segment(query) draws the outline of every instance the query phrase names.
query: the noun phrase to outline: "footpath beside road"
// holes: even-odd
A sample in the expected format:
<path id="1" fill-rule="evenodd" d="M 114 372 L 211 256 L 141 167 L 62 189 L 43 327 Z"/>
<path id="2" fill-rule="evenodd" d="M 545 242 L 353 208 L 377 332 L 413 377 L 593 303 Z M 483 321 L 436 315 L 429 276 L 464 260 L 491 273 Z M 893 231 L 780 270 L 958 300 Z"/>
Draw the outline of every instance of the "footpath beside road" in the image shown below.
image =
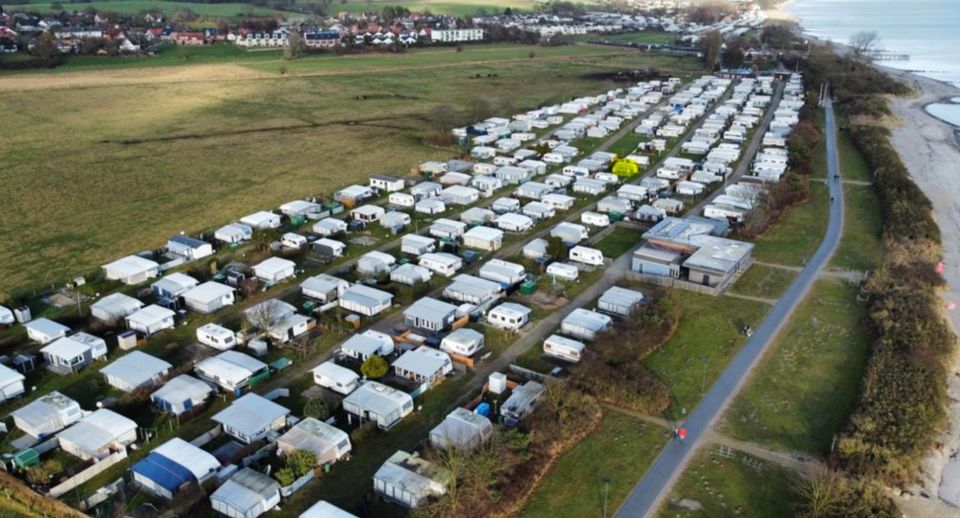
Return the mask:
<path id="1" fill-rule="evenodd" d="M 843 195 L 837 151 L 836 126 L 832 103 L 828 98 L 824 103 L 826 119 L 828 182 L 830 193 L 828 228 L 819 248 L 744 346 L 733 359 L 683 425 L 688 434 L 684 442 L 672 441 L 667 445 L 631 492 L 615 515 L 620 518 L 640 518 L 654 515 L 701 444 L 709 440 L 711 427 L 740 390 L 751 372 L 812 286 L 836 250 L 842 233 L 844 215 Z"/>

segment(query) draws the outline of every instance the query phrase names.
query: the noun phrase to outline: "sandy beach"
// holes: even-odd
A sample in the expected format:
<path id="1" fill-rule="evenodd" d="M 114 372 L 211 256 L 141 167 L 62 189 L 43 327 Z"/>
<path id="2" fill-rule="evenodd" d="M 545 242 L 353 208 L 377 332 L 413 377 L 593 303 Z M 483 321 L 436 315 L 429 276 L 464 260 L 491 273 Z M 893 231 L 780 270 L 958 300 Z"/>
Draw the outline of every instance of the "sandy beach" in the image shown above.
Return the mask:
<path id="1" fill-rule="evenodd" d="M 893 98 L 889 106 L 900 124 L 892 130 L 892 143 L 917 184 L 932 202 L 936 220 L 941 228 L 945 270 L 944 277 L 948 284 L 944 302 L 960 302 L 960 151 L 955 134 L 956 128 L 928 114 L 924 108 L 928 104 L 960 95 L 960 90 L 946 83 L 890 68 L 879 68 L 908 84 L 917 92 L 916 96 Z M 911 491 L 916 497 L 901 500 L 901 507 L 908 516 L 960 516 L 960 383 L 957 373 L 960 365 L 954 363 L 948 384 L 951 401 L 950 425 L 937 440 L 938 446 L 925 460 L 923 478 L 919 486 Z M 954 329 L 960 329 L 960 310 L 945 313 Z"/>

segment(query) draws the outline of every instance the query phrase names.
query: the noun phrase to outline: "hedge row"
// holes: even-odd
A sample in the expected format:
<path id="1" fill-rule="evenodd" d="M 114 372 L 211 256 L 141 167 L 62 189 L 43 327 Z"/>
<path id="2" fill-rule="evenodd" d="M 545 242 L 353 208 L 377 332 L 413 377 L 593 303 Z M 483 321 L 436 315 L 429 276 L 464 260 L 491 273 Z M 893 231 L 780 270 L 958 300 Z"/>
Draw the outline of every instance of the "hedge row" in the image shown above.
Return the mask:
<path id="1" fill-rule="evenodd" d="M 889 140 L 889 131 L 877 125 L 852 124 L 849 135 L 874 174 L 874 186 L 883 208 L 883 240 L 886 252 L 883 264 L 863 286 L 869 302 L 868 323 L 876 335 L 865 372 L 858 404 L 845 431 L 840 436 L 832 461 L 851 476 L 878 480 L 889 485 L 902 486 L 916 480 L 923 459 L 946 423 L 947 393 L 947 362 L 956 347 L 955 338 L 944 319 L 939 293 L 944 281 L 934 272 L 942 254 L 940 230 L 933 217 L 931 202 L 916 185 Z M 830 82 L 839 111 L 852 121 L 878 117 L 888 113 L 883 94 L 906 94 L 906 87 L 870 66 L 842 57 L 821 55 L 810 59 L 808 79 Z"/>

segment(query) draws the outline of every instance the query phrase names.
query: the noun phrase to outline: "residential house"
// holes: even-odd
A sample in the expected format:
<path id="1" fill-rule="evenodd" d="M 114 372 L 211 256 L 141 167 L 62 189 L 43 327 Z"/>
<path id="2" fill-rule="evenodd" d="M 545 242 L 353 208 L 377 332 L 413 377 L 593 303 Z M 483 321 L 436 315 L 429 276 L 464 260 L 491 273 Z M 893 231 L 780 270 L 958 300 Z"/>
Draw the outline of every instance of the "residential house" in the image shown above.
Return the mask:
<path id="1" fill-rule="evenodd" d="M 161 305 L 168 306 L 172 304 L 185 293 L 199 285 L 199 281 L 191 276 L 177 272 L 166 275 L 151 285 L 151 293 L 158 299 L 163 302 Z"/>
<path id="2" fill-rule="evenodd" d="M 135 298 L 125 294 L 117 292 L 108 295 L 102 298 L 90 306 L 90 313 L 92 317 L 105 323 L 111 325 L 123 320 L 127 316 L 135 312 L 144 306 L 144 303 Z"/>
<path id="3" fill-rule="evenodd" d="M 199 313 L 208 314 L 215 312 L 234 303 L 235 299 L 235 291 L 232 287 L 213 281 L 208 281 L 198 286 L 183 294 L 184 303 L 189 308 Z"/>
<path id="4" fill-rule="evenodd" d="M 255 276 L 264 282 L 269 284 L 273 284 L 294 276 L 296 265 L 293 261 L 276 257 L 271 257 L 252 267 Z"/>
<path id="5" fill-rule="evenodd" d="M 374 490 L 385 499 L 392 501 L 408 509 L 416 508 L 423 503 L 430 497 L 443 495 L 451 481 L 451 475 L 447 470 L 416 455 L 399 450 L 390 457 L 377 471 L 374 475 Z"/>
<path id="6" fill-rule="evenodd" d="M 338 300 L 341 295 L 348 289 L 350 283 L 345 280 L 326 274 L 322 273 L 306 279 L 300 286 L 302 295 L 325 304 Z"/>
<path id="7" fill-rule="evenodd" d="M 430 332 L 441 332 L 450 328 L 457 319 L 457 307 L 430 297 L 424 297 L 419 299 L 403 311 L 404 323 L 409 327 Z"/>
<path id="8" fill-rule="evenodd" d="M 287 416 L 290 414 L 290 410 L 255 393 L 248 393 L 232 402 L 227 408 L 214 415 L 211 419 L 221 425 L 225 433 L 245 444 L 249 444 L 267 437 L 272 433 L 283 429 L 286 425 Z"/>
<path id="9" fill-rule="evenodd" d="M 281 223 L 281 219 L 280 215 L 267 211 L 258 211 L 258 212 L 245 216 L 239 220 L 240 222 L 254 229 L 261 230 L 275 229 L 280 227 Z"/>
<path id="10" fill-rule="evenodd" d="M 522 265 L 501 260 L 501 259 L 494 258 L 482 265 L 478 272 L 478 276 L 483 279 L 497 283 L 504 288 L 509 288 L 518 284 L 526 279 L 526 272 Z"/>
<path id="11" fill-rule="evenodd" d="M 79 403 L 57 391 L 53 391 L 12 412 L 13 421 L 15 426 L 29 435 L 41 441 L 50 436 L 79 421 L 84 415 Z"/>
<path id="12" fill-rule="evenodd" d="M 459 238 L 465 233 L 467 225 L 459 221 L 443 218 L 439 218 L 429 227 L 429 234 L 439 239 L 454 240 Z"/>
<path id="13" fill-rule="evenodd" d="M 134 482 L 150 493 L 170 501 L 186 488 L 194 488 L 214 476 L 220 468 L 220 464 L 214 456 L 200 448 L 178 437 L 174 437 L 156 448 L 131 468 Z"/>
<path id="14" fill-rule="evenodd" d="M 172 367 L 170 363 L 140 351 L 132 351 L 116 360 L 99 371 L 104 376 L 108 384 L 124 392 L 132 392 L 144 387 L 156 385 L 167 375 Z"/>
<path id="15" fill-rule="evenodd" d="M 127 327 L 131 330 L 137 331 L 148 336 L 155 334 L 165 329 L 173 328 L 175 324 L 174 321 L 175 312 L 157 305 L 150 305 L 126 317 Z"/>
<path id="16" fill-rule="evenodd" d="M 137 440 L 137 423 L 109 409 L 98 409 L 56 435 L 61 449 L 83 460 L 100 459 L 107 457 L 113 450 L 121 449 Z"/>
<path id="17" fill-rule="evenodd" d="M 332 464 L 349 454 L 352 448 L 348 434 L 342 430 L 312 417 L 305 417 L 277 439 L 277 449 L 285 455 L 289 455 L 295 451 L 308 451 L 316 455 L 316 466 Z"/>
<path id="18" fill-rule="evenodd" d="M 153 404 L 164 412 L 177 416 L 184 414 L 195 408 L 202 406 L 213 393 L 214 389 L 206 383 L 188 374 L 182 374 L 171 379 L 159 389 L 152 393 L 150 397 Z"/>
<path id="19" fill-rule="evenodd" d="M 389 308 L 392 304 L 393 296 L 391 293 L 366 286 L 362 284 L 355 284 L 343 292 L 340 297 L 340 307 L 367 316 L 373 316 Z"/>
<path id="20" fill-rule="evenodd" d="M 246 224 L 240 223 L 230 223 L 216 230 L 214 234 L 215 239 L 226 244 L 238 244 L 252 239 L 253 231 L 252 227 Z"/>
<path id="21" fill-rule="evenodd" d="M 436 249 L 436 240 L 432 238 L 415 234 L 407 234 L 401 238 L 401 252 L 404 253 L 416 256 L 435 251 Z"/>
<path id="22" fill-rule="evenodd" d="M 210 496 L 210 502 L 213 510 L 228 517 L 237 518 L 255 518 L 278 506 L 281 500 L 280 489 L 280 484 L 270 477 L 250 468 L 243 468 L 235 473 L 215 491 Z"/>
<path id="23" fill-rule="evenodd" d="M 443 291 L 443 296 L 448 299 L 481 307 L 496 301 L 500 299 L 503 295 L 503 287 L 498 283 L 470 275 L 460 274 L 453 278 L 453 282 L 446 286 Z"/>
<path id="24" fill-rule="evenodd" d="M 57 373 L 64 374 L 75 372 L 83 368 L 97 360 L 106 357 L 108 350 L 106 343 L 103 339 L 83 332 L 79 332 L 71 336 L 60 338 L 40 349 L 49 370 Z"/>
<path id="25" fill-rule="evenodd" d="M 470 411 L 462 407 L 458 407 L 448 414 L 444 420 L 432 430 L 429 435 L 430 443 L 435 447 L 443 449 L 449 449 L 453 448 L 468 451 L 473 450 L 490 439 L 493 434 L 493 425 L 487 417 Z"/>
<path id="26" fill-rule="evenodd" d="M 503 238 L 504 232 L 499 229 L 483 226 L 476 226 L 466 231 L 463 236 L 463 242 L 464 246 L 488 251 L 494 251 L 500 249 L 503 243 Z"/>
<path id="27" fill-rule="evenodd" d="M 349 414 L 348 419 L 352 421 L 352 416 L 356 416 L 362 421 L 367 420 L 375 422 L 380 429 L 389 429 L 413 411 L 414 405 L 412 397 L 406 393 L 374 381 L 367 381 L 342 400 L 343 410 Z"/>
<path id="28" fill-rule="evenodd" d="M 393 362 L 392 366 L 397 376 L 404 377 L 423 384 L 434 385 L 453 370 L 453 365 L 449 355 L 442 351 L 425 346 L 421 346 L 416 349 L 406 352 Z"/>
<path id="29" fill-rule="evenodd" d="M 220 387 L 225 391 L 235 393 L 244 388 L 255 384 L 269 377 L 269 369 L 268 365 L 248 355 L 235 351 L 225 351 L 215 356 L 206 358 L 197 363 L 194 367 L 194 371 L 200 378 Z"/>
<path id="30" fill-rule="evenodd" d="M 166 251 L 169 256 L 181 257 L 188 261 L 196 260 L 214 254 L 213 245 L 202 240 L 183 235 L 176 235 L 169 239 L 166 246 Z"/>
<path id="31" fill-rule="evenodd" d="M 353 335 L 340 346 L 340 356 L 349 357 L 361 362 L 374 355 L 385 356 L 392 354 L 395 348 L 393 340 L 389 335 L 373 330 L 367 330 L 362 333 Z"/>
<path id="32" fill-rule="evenodd" d="M 118 280 L 128 285 L 138 284 L 157 276 L 159 272 L 159 264 L 154 261 L 139 256 L 131 255 L 102 266 L 107 280 Z"/>

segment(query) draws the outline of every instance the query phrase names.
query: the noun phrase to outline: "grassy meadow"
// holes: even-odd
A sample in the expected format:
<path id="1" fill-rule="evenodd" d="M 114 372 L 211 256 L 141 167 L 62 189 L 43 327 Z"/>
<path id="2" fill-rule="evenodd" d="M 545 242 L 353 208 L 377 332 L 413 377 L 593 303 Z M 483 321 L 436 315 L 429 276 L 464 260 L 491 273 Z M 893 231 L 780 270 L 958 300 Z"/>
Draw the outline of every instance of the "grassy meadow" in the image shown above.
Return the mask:
<path id="1" fill-rule="evenodd" d="M 724 418 L 723 431 L 732 437 L 780 449 L 822 455 L 829 451 L 833 437 L 845 424 L 856 402 L 871 337 L 869 332 L 862 324 L 867 309 L 856 301 L 857 287 L 843 281 L 820 280 L 816 284 L 752 375 L 742 392 L 737 396 Z"/>
<path id="2" fill-rule="evenodd" d="M 662 506 L 656 516 L 661 518 L 690 517 L 747 517 L 765 518 L 792 517 L 796 515 L 791 489 L 796 482 L 796 475 L 782 468 L 738 451 L 719 454 L 716 445 L 705 445 L 696 455 L 677 482 L 670 497 Z"/>
<path id="3" fill-rule="evenodd" d="M 0 248 L 0 293 L 36 289 L 90 271 L 122 255 L 162 246 L 172 233 L 209 230 L 249 213 L 308 195 L 325 195 L 352 182 L 364 182 L 370 173 L 407 174 L 412 166 L 426 159 L 452 157 L 452 149 L 429 147 L 422 140 L 430 131 L 429 111 L 446 103 L 465 111 L 478 99 L 485 99 L 501 115 L 610 88 L 613 84 L 588 77 L 593 72 L 656 65 L 683 75 L 697 67 L 693 61 L 599 47 L 548 48 L 495 45 L 418 51 L 402 55 L 312 56 L 292 62 L 252 52 L 249 61 L 237 56 L 234 63 L 135 68 L 87 64 L 51 72 L 11 75 L 0 82 L 0 104 L 7 107 L 0 130 L 1 205 L 0 237 L 6 245 Z"/>

